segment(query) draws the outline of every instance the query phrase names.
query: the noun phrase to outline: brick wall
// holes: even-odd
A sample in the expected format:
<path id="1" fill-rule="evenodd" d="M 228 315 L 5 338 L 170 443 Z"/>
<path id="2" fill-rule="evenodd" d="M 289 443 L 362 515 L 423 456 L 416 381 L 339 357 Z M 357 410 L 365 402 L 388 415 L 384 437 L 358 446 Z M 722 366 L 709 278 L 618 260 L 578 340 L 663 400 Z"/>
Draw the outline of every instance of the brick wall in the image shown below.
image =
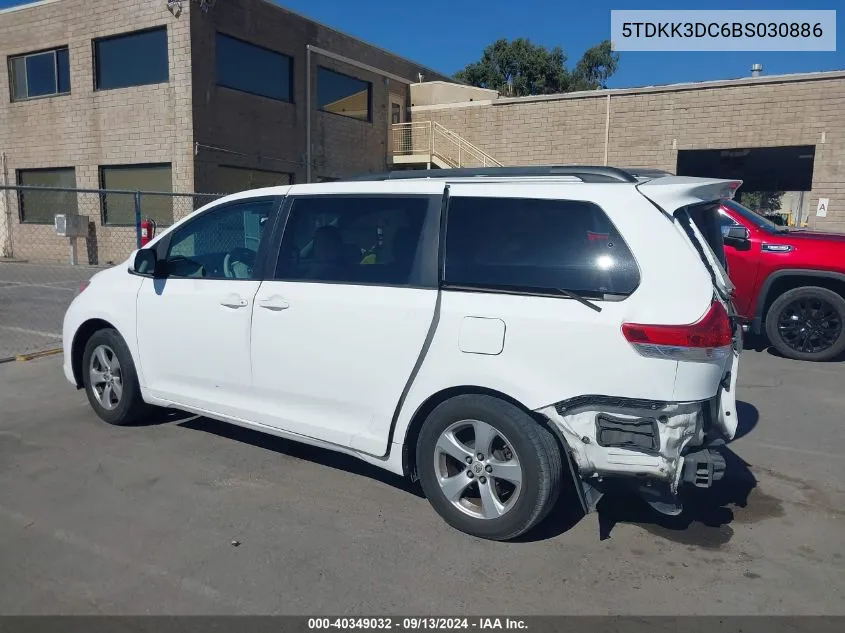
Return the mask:
<path id="1" fill-rule="evenodd" d="M 69 47 L 71 94 L 10 103 L 9 75 L 5 65 L 0 69 L 0 151 L 6 154 L 8 184 L 16 184 L 16 169 L 75 166 L 77 187 L 98 188 L 100 165 L 167 162 L 172 163 L 173 191 L 192 191 L 194 186 L 191 108 L 190 2 L 184 2 L 182 15 L 177 19 L 167 9 L 165 1 L 93 3 L 89 0 L 61 0 L 0 13 L 0 58 L 65 45 Z M 99 91 L 94 91 L 92 39 L 166 24 L 168 33 L 169 83 Z M 19 224 L 16 196 L 11 196 L 7 215 L 13 235 L 14 256 L 22 258 L 66 260 L 68 248 L 66 239 L 56 237 L 52 225 Z M 134 230 L 103 226 L 96 205 L 83 205 L 79 211 L 91 216 L 101 264 L 128 255 L 127 245 L 134 244 Z"/>
<path id="2" fill-rule="evenodd" d="M 201 148 L 196 158 L 197 185 L 201 189 L 214 190 L 216 165 L 223 164 L 291 173 L 295 182 L 306 182 L 306 45 L 311 44 L 409 80 L 416 80 L 419 71 L 431 79 L 443 78 L 435 72 L 262 0 L 228 0 L 217 4 L 207 15 L 195 13 L 192 23 L 194 82 L 194 136 L 199 143 L 229 150 L 224 152 Z M 386 169 L 390 90 L 407 96 L 407 85 L 385 80 L 383 76 L 312 53 L 312 180 L 322 177 L 340 177 Z M 290 56 L 293 60 L 293 103 L 287 103 L 216 86 L 214 38 L 218 31 Z M 365 122 L 317 110 L 317 66 L 323 66 L 372 83 L 372 121 Z"/>
<path id="3" fill-rule="evenodd" d="M 812 188 L 807 205 L 810 227 L 845 231 L 845 76 L 840 72 L 832 76 L 765 78 L 698 86 L 669 86 L 662 88 L 600 91 L 547 98 L 499 99 L 491 103 L 411 108 L 413 121 L 434 120 L 458 133 L 505 164 L 602 164 L 604 160 L 607 98 L 610 93 L 610 113 L 608 165 L 651 167 L 675 171 L 678 150 L 805 145 L 816 146 Z M 827 218 L 816 218 L 815 211 L 819 197 L 832 200 Z"/>

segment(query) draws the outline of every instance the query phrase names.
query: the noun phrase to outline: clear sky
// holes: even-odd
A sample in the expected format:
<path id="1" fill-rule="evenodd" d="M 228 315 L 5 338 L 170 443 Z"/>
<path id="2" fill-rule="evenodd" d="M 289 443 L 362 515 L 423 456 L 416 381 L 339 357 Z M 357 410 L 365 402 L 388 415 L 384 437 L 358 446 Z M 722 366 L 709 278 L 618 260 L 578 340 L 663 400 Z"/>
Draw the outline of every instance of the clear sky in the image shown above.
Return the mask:
<path id="1" fill-rule="evenodd" d="M 838 50 L 834 52 L 782 53 L 622 53 L 619 69 L 609 82 L 611 87 L 625 87 L 748 76 L 752 63 L 763 63 L 765 74 L 773 74 L 845 69 L 845 2 L 840 0 L 626 0 L 428 0 L 424 3 L 398 2 L 394 0 L 279 0 L 283 6 L 449 75 L 478 58 L 484 47 L 495 39 L 524 37 L 549 47 L 561 45 L 573 66 L 584 50 L 610 35 L 610 9 L 837 9 Z M 0 0 L 0 8 L 23 3 L 19 0 Z M 104 10 L 109 4 L 91 1 L 93 9 Z"/>

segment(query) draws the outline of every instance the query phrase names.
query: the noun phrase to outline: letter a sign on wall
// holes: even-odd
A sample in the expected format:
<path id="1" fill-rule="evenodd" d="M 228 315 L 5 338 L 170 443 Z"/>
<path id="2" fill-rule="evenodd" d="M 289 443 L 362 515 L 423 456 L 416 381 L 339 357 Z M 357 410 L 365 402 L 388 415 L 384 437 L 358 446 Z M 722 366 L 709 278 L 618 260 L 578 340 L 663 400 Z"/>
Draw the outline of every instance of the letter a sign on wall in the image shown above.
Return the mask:
<path id="1" fill-rule="evenodd" d="M 826 217 L 829 205 L 829 199 L 825 198 L 820 198 L 818 202 L 817 211 L 816 213 L 817 217 Z"/>

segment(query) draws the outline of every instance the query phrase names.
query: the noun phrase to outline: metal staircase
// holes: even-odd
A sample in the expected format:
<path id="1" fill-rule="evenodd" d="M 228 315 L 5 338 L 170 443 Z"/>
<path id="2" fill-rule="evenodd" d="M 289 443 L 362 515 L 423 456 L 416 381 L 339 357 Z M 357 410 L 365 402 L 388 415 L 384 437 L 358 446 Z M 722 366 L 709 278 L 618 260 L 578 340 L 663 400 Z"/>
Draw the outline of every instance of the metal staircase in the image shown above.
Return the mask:
<path id="1" fill-rule="evenodd" d="M 393 165 L 402 165 L 413 168 L 461 168 L 502 166 L 502 163 L 454 132 L 434 121 L 424 121 L 391 124 L 391 149 L 390 156 Z"/>

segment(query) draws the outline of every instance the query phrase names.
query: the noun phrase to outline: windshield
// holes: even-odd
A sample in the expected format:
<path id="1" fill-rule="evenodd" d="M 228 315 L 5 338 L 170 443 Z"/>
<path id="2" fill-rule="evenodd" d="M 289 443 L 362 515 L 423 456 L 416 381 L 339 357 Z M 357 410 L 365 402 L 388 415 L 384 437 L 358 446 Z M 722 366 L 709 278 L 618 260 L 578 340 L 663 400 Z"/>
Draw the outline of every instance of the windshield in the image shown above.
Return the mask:
<path id="1" fill-rule="evenodd" d="M 788 227 L 783 227 L 778 225 L 759 214 L 751 210 L 732 200 L 725 200 L 722 202 L 723 206 L 737 213 L 757 227 L 773 233 L 786 231 Z"/>

